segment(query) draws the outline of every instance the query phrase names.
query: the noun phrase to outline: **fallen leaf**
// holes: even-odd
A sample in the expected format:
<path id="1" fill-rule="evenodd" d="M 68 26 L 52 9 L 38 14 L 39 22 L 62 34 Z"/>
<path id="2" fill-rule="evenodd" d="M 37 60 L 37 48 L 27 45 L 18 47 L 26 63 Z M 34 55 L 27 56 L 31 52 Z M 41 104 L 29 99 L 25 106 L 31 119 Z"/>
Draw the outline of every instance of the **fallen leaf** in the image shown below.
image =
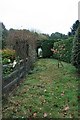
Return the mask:
<path id="1" fill-rule="evenodd" d="M 35 118 L 37 114 L 36 111 L 34 114 L 33 112 L 33 117 Z"/>
<path id="2" fill-rule="evenodd" d="M 61 93 L 61 96 L 64 96 L 64 93 Z"/>
<path id="3" fill-rule="evenodd" d="M 44 92 L 48 91 L 46 90 L 45 88 Z"/>
<path id="4" fill-rule="evenodd" d="M 67 115 L 66 111 L 64 114 L 65 115 Z"/>
<path id="5" fill-rule="evenodd" d="M 52 113 L 48 114 L 51 115 L 51 114 Z"/>
<path id="6" fill-rule="evenodd" d="M 70 118 L 72 118 L 72 115 L 70 113 Z"/>
<path id="7" fill-rule="evenodd" d="M 69 110 L 69 106 L 67 106 L 64 108 L 64 112 L 65 111 Z"/>
<path id="8" fill-rule="evenodd" d="M 42 110 L 42 108 L 39 109 Z"/>
<path id="9" fill-rule="evenodd" d="M 44 113 L 44 117 L 47 117 L 47 113 Z"/>

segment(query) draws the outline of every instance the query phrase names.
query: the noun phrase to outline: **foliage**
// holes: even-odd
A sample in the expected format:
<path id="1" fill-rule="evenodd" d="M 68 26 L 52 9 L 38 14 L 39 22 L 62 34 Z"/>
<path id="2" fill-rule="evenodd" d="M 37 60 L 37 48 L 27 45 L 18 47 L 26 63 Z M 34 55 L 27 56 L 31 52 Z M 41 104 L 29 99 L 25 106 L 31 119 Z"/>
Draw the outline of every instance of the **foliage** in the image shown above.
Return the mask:
<path id="1" fill-rule="evenodd" d="M 7 66 L 3 71 L 3 77 L 4 77 L 10 74 L 14 71 L 14 68 L 11 66 Z"/>
<path id="2" fill-rule="evenodd" d="M 5 69 L 3 66 L 3 77 L 11 73 L 13 70 L 12 64 L 13 62 L 16 58 L 16 54 L 15 50 L 13 50 L 6 48 L 8 49 L 2 49 L 4 50 L 0 51 L 0 54 L 2 54 L 2 63 L 3 65 L 7 65 L 7 67 Z M 9 64 L 10 62 L 11 64 L 12 65 Z"/>
<path id="3" fill-rule="evenodd" d="M 7 64 L 11 62 L 11 60 L 7 58 L 3 58 L 5 59 L 2 59 L 2 63 L 5 64 Z"/>
<path id="4" fill-rule="evenodd" d="M 78 27 L 79 27 L 79 20 L 76 20 L 74 24 L 73 24 L 71 28 L 71 32 L 68 32 L 68 36 L 74 36 Z"/>
<path id="5" fill-rule="evenodd" d="M 8 49 L 3 49 L 2 52 L 2 58 L 3 64 L 6 63 L 4 64 L 9 63 L 9 59 L 13 62 L 16 56 L 16 54 L 15 50 L 13 50 L 6 48 Z"/>
<path id="6" fill-rule="evenodd" d="M 38 40 L 43 41 L 44 40 L 48 40 L 49 39 L 49 35 L 48 34 L 44 34 L 40 33 L 39 35 L 38 33 Z"/>
<path id="7" fill-rule="evenodd" d="M 52 33 L 50 37 L 50 39 L 56 41 L 56 42 L 62 39 L 64 39 L 64 40 L 68 38 L 68 36 L 64 34 L 57 32 L 53 33 Z"/>
<path id="8" fill-rule="evenodd" d="M 51 48 L 53 48 L 54 40 L 44 40 L 42 41 L 38 41 L 37 47 L 41 47 L 42 49 L 42 54 L 43 58 L 50 57 L 52 56 L 52 53 Z"/>
<path id="9" fill-rule="evenodd" d="M 53 56 L 54 58 L 59 59 L 63 61 L 68 62 L 68 63 L 71 62 L 72 46 L 73 38 L 72 36 L 71 38 L 69 38 L 66 40 L 64 40 L 57 42 L 54 43 L 54 48 L 57 52 L 58 53 L 54 53 Z"/>
<path id="10" fill-rule="evenodd" d="M 76 119 L 78 116 L 78 106 L 77 95 L 77 91 L 78 79 L 76 75 L 76 71 L 75 67 L 70 64 L 64 63 L 63 61 L 64 68 L 57 68 L 57 60 L 51 59 L 39 59 L 34 65 L 33 73 L 28 75 L 21 85 L 17 88 L 16 88 L 14 92 L 9 96 L 8 101 L 4 101 L 3 108 L 3 118 L 17 118 L 21 119 L 21 118 L 25 119 L 26 117 L 32 119 L 32 120 L 35 118 L 40 118 L 40 120 L 43 118 L 47 119 L 48 118 L 69 118 Z"/>
<path id="11" fill-rule="evenodd" d="M 7 29 L 6 29 L 4 24 L 2 22 L 2 48 L 3 50 L 6 46 L 6 41 L 8 33 Z"/>
<path id="12" fill-rule="evenodd" d="M 79 26 L 76 32 L 73 43 L 72 56 L 72 63 L 80 72 L 80 23 Z"/>
<path id="13" fill-rule="evenodd" d="M 36 33 L 30 32 L 30 31 L 25 29 L 21 30 L 10 29 L 8 35 L 7 40 L 7 44 L 8 48 L 10 48 L 16 50 L 17 55 L 21 58 L 28 57 L 32 58 L 31 59 L 31 61 L 35 61 L 36 55 L 36 42 L 38 38 L 38 35 Z"/>

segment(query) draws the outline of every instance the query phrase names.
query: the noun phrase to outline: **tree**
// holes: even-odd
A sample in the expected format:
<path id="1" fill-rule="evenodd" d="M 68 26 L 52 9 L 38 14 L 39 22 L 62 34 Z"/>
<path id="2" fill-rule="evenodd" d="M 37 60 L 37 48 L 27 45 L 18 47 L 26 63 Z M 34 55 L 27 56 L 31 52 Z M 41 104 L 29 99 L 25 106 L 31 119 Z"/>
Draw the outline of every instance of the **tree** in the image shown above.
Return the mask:
<path id="1" fill-rule="evenodd" d="M 72 63 L 78 70 L 80 73 L 80 24 L 79 22 L 79 26 L 76 32 L 73 43 L 72 56 Z"/>
<path id="2" fill-rule="evenodd" d="M 72 25 L 71 30 L 71 35 L 75 35 L 77 29 L 79 25 L 79 20 L 76 20 L 74 24 Z"/>
<path id="3" fill-rule="evenodd" d="M 67 35 L 57 32 L 53 33 L 51 35 L 51 40 L 58 41 L 62 39 L 67 39 Z"/>
<path id="4" fill-rule="evenodd" d="M 36 46 L 37 38 L 37 34 L 29 31 L 29 30 L 24 29 L 22 30 L 15 29 L 11 29 L 8 31 L 7 42 L 7 46 L 9 49 L 13 49 L 16 50 L 17 56 L 21 57 L 19 58 L 30 57 L 31 61 L 34 61 L 36 57 Z"/>
<path id="5" fill-rule="evenodd" d="M 6 47 L 6 40 L 8 33 L 7 29 L 6 29 L 4 24 L 2 22 L 2 30 L 3 28 L 2 35 L 2 49 Z"/>
<path id="6" fill-rule="evenodd" d="M 38 40 L 41 41 L 45 40 L 49 40 L 49 35 L 47 34 L 39 33 L 38 36 Z"/>
<path id="7" fill-rule="evenodd" d="M 58 63 L 58 69 L 60 66 L 60 64 L 63 68 L 63 65 L 61 61 L 61 58 L 60 57 L 62 56 L 58 55 L 58 59 L 57 57 Z M 52 49 L 50 50 L 54 53 L 53 54 L 60 54 L 58 53 L 61 52 L 56 49 Z"/>
<path id="8" fill-rule="evenodd" d="M 68 32 L 68 36 L 71 37 L 72 36 L 71 32 Z"/>

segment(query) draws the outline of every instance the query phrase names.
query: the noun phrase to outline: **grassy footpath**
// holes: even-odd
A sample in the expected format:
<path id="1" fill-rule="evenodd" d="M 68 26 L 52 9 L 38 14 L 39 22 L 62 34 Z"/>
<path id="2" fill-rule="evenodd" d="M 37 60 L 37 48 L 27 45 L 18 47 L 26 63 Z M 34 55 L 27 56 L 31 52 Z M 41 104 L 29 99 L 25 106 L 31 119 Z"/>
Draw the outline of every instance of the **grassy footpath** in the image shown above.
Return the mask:
<path id="1" fill-rule="evenodd" d="M 75 69 L 71 64 L 63 63 L 64 67 L 57 68 L 57 60 L 51 59 L 40 59 L 33 65 L 35 66 L 33 71 L 29 74 L 27 78 L 14 93 L 13 95 L 12 93 L 6 102 L 3 106 L 3 117 L 7 118 L 12 117 L 10 118 L 20 117 L 18 118 L 25 117 L 44 118 L 44 117 L 53 118 L 77 118 L 78 116 L 78 104 L 77 100 L 78 80 Z"/>

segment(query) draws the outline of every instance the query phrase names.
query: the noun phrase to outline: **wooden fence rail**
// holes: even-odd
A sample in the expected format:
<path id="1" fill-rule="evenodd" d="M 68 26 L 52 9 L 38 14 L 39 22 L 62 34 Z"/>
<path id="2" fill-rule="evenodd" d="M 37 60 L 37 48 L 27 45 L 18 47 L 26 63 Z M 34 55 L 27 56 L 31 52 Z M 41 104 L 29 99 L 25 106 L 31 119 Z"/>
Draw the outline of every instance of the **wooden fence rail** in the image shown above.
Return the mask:
<path id="1" fill-rule="evenodd" d="M 13 87 L 17 84 L 18 86 L 21 80 L 21 78 L 23 78 L 27 75 L 30 70 L 32 64 L 30 58 L 27 58 L 25 62 L 25 60 L 20 60 L 16 65 L 15 70 L 14 68 L 13 73 L 12 71 L 9 75 L 5 76 L 3 74 L 2 86 L 3 94 L 6 93 L 8 93 L 12 87 Z M 11 67 L 11 64 L 7 65 L 3 65 L 3 70 L 7 68 L 7 67 Z"/>

